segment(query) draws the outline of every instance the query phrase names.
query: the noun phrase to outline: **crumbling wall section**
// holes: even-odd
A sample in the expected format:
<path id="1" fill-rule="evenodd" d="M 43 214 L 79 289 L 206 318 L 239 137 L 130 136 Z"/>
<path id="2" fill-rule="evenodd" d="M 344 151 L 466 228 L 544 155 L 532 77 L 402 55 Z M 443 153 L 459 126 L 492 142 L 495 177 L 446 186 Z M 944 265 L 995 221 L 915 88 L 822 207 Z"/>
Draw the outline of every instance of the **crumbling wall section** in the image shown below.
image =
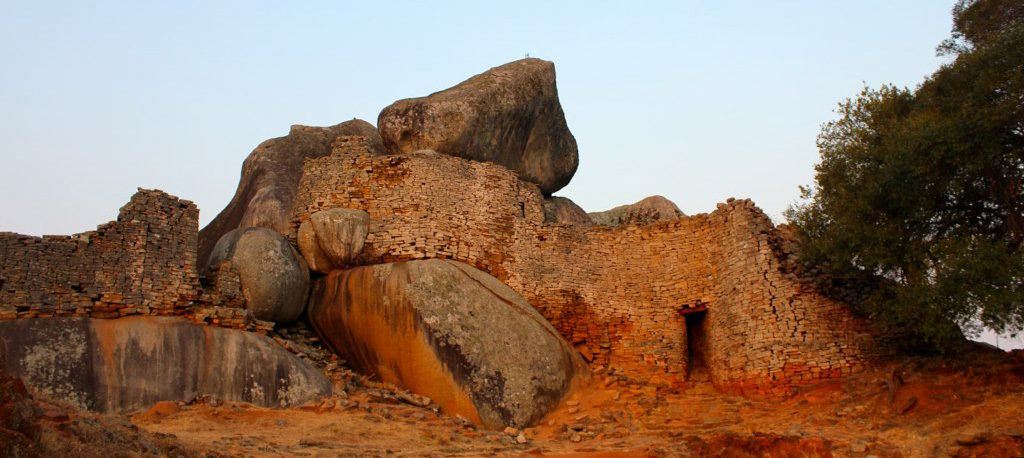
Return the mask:
<path id="1" fill-rule="evenodd" d="M 37 237 L 0 232 L 0 318 L 24 318 L 58 316 L 84 316 L 107 318 L 137 314 L 164 315 L 180 315 L 198 296 L 199 287 L 195 259 L 198 210 L 192 202 L 178 199 L 160 191 L 140 189 L 120 211 L 117 220 L 101 225 L 94 231 L 68 236 L 49 236 Z"/>
<path id="2" fill-rule="evenodd" d="M 254 319 L 247 310 L 223 306 L 218 299 L 201 294 L 196 258 L 198 226 L 198 210 L 195 204 L 160 191 L 141 189 L 121 208 L 117 220 L 98 226 L 96 230 L 68 236 L 49 236 L 37 237 L 6 232 L 0 233 L 0 319 L 33 318 L 64 316 L 115 318 L 132 315 L 183 316 L 197 322 L 266 333 L 272 326 Z"/>

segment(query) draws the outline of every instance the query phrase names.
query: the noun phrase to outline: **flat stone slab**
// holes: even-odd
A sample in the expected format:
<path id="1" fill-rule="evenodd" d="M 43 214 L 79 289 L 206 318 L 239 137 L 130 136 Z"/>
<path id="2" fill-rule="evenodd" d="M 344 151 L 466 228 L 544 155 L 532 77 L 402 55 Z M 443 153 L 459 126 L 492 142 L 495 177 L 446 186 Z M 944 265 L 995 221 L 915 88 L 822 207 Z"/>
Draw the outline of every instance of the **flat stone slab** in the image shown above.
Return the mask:
<path id="1" fill-rule="evenodd" d="M 128 317 L 117 319 L 68 318 L 0 320 L 0 363 L 8 374 L 22 378 L 27 385 L 38 391 L 89 410 L 104 412 L 130 411 L 147 407 L 159 401 L 188 401 L 198 396 L 207 395 L 228 401 L 250 403 L 266 407 L 283 408 L 300 405 L 314 399 L 330 395 L 332 384 L 322 373 L 293 355 L 265 336 L 249 332 L 194 324 L 176 317 Z"/>

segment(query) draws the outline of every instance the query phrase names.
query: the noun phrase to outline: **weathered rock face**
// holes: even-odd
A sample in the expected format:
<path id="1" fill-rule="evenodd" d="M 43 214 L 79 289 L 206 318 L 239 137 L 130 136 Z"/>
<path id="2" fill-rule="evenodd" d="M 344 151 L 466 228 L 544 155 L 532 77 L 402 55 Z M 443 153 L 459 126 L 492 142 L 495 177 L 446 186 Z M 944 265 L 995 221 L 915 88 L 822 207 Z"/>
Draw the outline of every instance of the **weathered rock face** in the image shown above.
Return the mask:
<path id="1" fill-rule="evenodd" d="M 555 224 L 589 225 L 593 223 L 589 215 L 580 207 L 571 200 L 564 197 L 553 196 L 545 199 L 543 204 L 544 216 L 544 223 Z"/>
<path id="2" fill-rule="evenodd" d="M 553 63 L 537 59 L 524 59 L 497 67 L 467 80 L 454 87 L 424 97 L 397 101 L 379 114 L 378 124 L 384 145 L 392 153 L 407 153 L 423 149 L 431 149 L 441 153 L 476 160 L 497 163 L 517 172 L 523 179 L 537 184 L 546 196 L 567 185 L 578 167 L 578 154 L 576 142 L 568 128 L 558 99 Z"/>
<path id="3" fill-rule="evenodd" d="M 292 407 L 331 393 L 331 383 L 326 377 L 282 348 L 265 336 L 247 332 L 193 324 L 179 318 L 165 317 L 129 317 L 120 319 L 58 318 L 0 321 L 0 348 L 5 356 L 5 371 L 19 377 L 36 390 L 86 409 L 105 412 L 126 411 L 142 408 L 162 400 L 187 401 L 201 394 L 230 401 L 247 402 L 269 407 Z"/>
<path id="4" fill-rule="evenodd" d="M 304 160 L 329 155 L 334 141 L 340 136 L 356 135 L 367 137 L 369 150 L 375 154 L 386 154 L 376 127 L 362 120 L 354 119 L 329 127 L 292 126 L 287 136 L 264 141 L 248 156 L 243 165 L 239 185 L 231 202 L 205 227 L 199 232 L 198 265 L 204 265 L 217 241 L 226 233 L 236 228 L 253 227 L 266 227 L 284 233 L 296 188 L 302 175 Z"/>
<path id="5" fill-rule="evenodd" d="M 648 197 L 633 204 L 620 206 L 607 211 L 588 213 L 594 224 L 612 226 L 631 225 L 645 225 L 658 221 L 678 219 L 684 215 L 674 203 L 664 197 L 656 195 Z"/>
<path id="6" fill-rule="evenodd" d="M 368 213 L 361 210 L 342 208 L 335 208 L 314 213 L 309 220 L 302 223 L 299 228 L 297 238 L 299 249 L 310 268 L 316 272 L 326 273 L 335 268 L 352 264 L 362 250 L 368 233 L 369 219 Z"/>
<path id="7" fill-rule="evenodd" d="M 254 227 L 236 229 L 224 235 L 214 248 L 207 267 L 208 277 L 215 277 L 214 270 L 230 269 L 237 273 L 241 291 L 245 299 L 245 308 L 252 311 L 257 319 L 279 323 L 286 323 L 296 320 L 304 310 L 309 288 L 309 276 L 307 267 L 302 258 L 283 236 L 269 229 Z"/>
<path id="8" fill-rule="evenodd" d="M 32 402 L 32 398 L 21 379 L 8 376 L 0 366 L 0 457 L 24 457 L 41 456 L 33 443 L 39 439 L 41 432 L 37 422 L 43 412 Z"/>
<path id="9" fill-rule="evenodd" d="M 449 414 L 459 414 L 477 423 L 492 428 L 530 425 L 555 406 L 570 389 L 575 378 L 584 375 L 586 370 L 580 358 L 534 308 L 509 288 L 491 276 L 458 262 L 434 259 L 369 266 L 334 272 L 316 282 L 309 312 L 310 320 L 317 332 L 357 370 L 406 387 L 435 401 Z"/>

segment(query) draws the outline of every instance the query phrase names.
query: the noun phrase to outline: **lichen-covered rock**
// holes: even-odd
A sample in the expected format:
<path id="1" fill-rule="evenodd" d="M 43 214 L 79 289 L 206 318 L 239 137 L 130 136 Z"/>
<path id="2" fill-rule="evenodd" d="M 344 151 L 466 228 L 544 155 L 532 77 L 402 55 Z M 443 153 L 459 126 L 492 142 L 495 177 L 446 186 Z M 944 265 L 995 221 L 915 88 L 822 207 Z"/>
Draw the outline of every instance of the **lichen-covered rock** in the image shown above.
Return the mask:
<path id="1" fill-rule="evenodd" d="M 528 58 L 503 65 L 471 78 L 454 87 L 420 98 L 400 100 L 385 108 L 378 117 L 378 125 L 384 146 L 392 153 L 407 153 L 423 149 L 431 149 L 441 153 L 475 160 L 497 163 L 517 172 L 524 180 L 536 183 L 545 195 L 549 195 L 568 184 L 579 165 L 576 141 L 567 126 L 557 93 L 554 64 L 544 60 Z"/>
<path id="2" fill-rule="evenodd" d="M 254 149 L 244 162 L 238 187 L 232 200 L 210 223 L 199 232 L 198 265 L 205 265 L 216 242 L 226 233 L 237 228 L 252 227 L 266 227 L 283 234 L 287 231 L 288 219 L 297 186 L 302 175 L 304 160 L 330 155 L 335 140 L 342 136 L 366 136 L 367 148 L 374 154 L 386 154 L 376 127 L 365 121 L 354 119 L 329 127 L 317 127 L 294 125 L 287 136 L 266 140 Z"/>
<path id="3" fill-rule="evenodd" d="M 346 208 L 335 208 L 313 213 L 308 221 L 304 221 L 300 226 L 297 237 L 299 249 L 311 270 L 324 273 L 339 267 L 352 264 L 362 250 L 368 233 L 369 223 L 369 215 L 366 211 Z"/>
<path id="4" fill-rule="evenodd" d="M 69 318 L 0 321 L 0 345 L 6 357 L 1 360 L 7 373 L 19 377 L 35 390 L 89 410 L 111 412 L 140 409 L 164 400 L 187 401 L 203 394 L 230 401 L 247 402 L 268 407 L 291 407 L 331 394 L 332 383 L 320 372 L 302 361 L 263 335 L 225 328 L 197 325 L 180 318 L 166 317 L 129 317 L 117 319 Z"/>
<path id="5" fill-rule="evenodd" d="M 645 198 L 633 204 L 620 206 L 606 211 L 588 213 L 594 224 L 612 226 L 631 225 L 644 225 L 663 220 L 674 220 L 685 215 L 675 204 L 663 196 L 656 195 Z"/>
<path id="6" fill-rule="evenodd" d="M 586 369 L 578 355 L 533 307 L 508 287 L 489 275 L 464 264 L 448 260 L 432 259 L 361 267 L 332 273 L 316 282 L 309 312 L 310 320 L 318 334 L 357 370 L 403 386 L 435 401 L 449 414 L 459 414 L 472 421 L 490 428 L 521 427 L 531 425 L 557 404 Z"/>
<path id="7" fill-rule="evenodd" d="M 283 236 L 267 228 L 249 227 L 228 232 L 218 242 L 211 254 L 207 268 L 207 277 L 212 277 L 215 270 L 230 269 L 237 273 L 246 308 L 259 320 L 284 323 L 296 320 L 304 310 L 309 288 L 309 276 L 308 269 L 301 256 Z"/>
<path id="8" fill-rule="evenodd" d="M 588 225 L 593 224 L 589 215 L 580 207 L 571 200 L 564 197 L 553 196 L 545 199 L 543 203 L 544 217 L 544 223 L 559 224 Z"/>

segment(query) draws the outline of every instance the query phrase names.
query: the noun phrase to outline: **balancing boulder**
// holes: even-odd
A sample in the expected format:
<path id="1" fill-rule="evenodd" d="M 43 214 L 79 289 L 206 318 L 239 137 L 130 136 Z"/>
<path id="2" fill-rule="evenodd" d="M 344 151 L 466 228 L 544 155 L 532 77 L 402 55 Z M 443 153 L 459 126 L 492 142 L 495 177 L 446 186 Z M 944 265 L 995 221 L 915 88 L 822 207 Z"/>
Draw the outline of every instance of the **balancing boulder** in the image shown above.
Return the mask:
<path id="1" fill-rule="evenodd" d="M 408 153 L 425 149 L 473 160 L 497 163 L 517 172 L 524 180 L 535 183 L 546 196 L 568 185 L 578 166 L 578 151 L 575 139 L 569 130 L 557 94 L 554 63 L 528 58 L 503 65 L 471 78 L 454 87 L 420 98 L 400 100 L 385 108 L 378 117 L 378 126 L 384 146 L 392 153 Z"/>

